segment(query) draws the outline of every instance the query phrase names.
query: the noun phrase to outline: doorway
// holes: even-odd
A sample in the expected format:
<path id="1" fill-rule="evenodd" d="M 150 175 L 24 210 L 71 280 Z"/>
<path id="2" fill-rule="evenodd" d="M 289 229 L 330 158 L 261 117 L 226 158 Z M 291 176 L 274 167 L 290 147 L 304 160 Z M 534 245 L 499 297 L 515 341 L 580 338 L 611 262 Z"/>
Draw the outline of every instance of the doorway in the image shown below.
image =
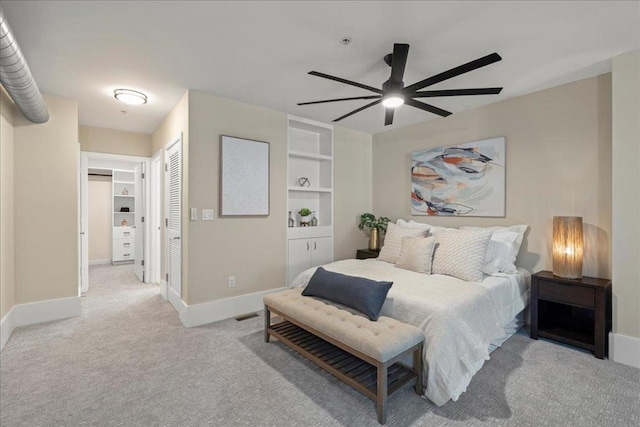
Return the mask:
<path id="1" fill-rule="evenodd" d="M 150 159 L 145 157 L 127 156 L 88 152 L 81 152 L 79 206 L 80 240 L 80 295 L 86 294 L 90 287 L 89 266 L 103 265 L 131 265 L 132 272 L 141 282 L 152 283 L 146 268 L 147 258 L 152 257 L 159 247 L 154 248 L 150 245 L 148 221 L 145 222 L 146 209 L 150 203 L 149 180 L 144 176 L 149 168 Z"/>

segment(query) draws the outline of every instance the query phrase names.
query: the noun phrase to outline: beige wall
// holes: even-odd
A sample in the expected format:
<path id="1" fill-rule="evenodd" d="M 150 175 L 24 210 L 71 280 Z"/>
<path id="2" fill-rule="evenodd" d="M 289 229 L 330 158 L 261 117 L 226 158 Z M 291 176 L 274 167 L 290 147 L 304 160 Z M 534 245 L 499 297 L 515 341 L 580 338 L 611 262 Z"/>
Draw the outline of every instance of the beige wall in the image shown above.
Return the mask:
<path id="1" fill-rule="evenodd" d="M 152 148 L 151 135 L 139 133 L 122 131 L 88 126 L 79 126 L 79 134 L 81 151 L 98 152 L 103 153 L 149 157 L 152 155 Z"/>
<path id="2" fill-rule="evenodd" d="M 286 180 L 287 116 L 283 113 L 205 94 L 191 91 L 189 97 L 189 202 L 191 207 L 215 209 L 214 221 L 189 222 L 188 305 L 285 286 L 286 232 Z M 270 216 L 262 218 L 218 218 L 219 158 L 219 135 L 228 135 L 269 142 L 270 149 Z M 227 276 L 236 276 L 236 288 L 228 288 Z"/>
<path id="3" fill-rule="evenodd" d="M 183 183 L 182 181 L 183 193 L 182 197 L 183 205 L 183 224 L 188 225 L 188 217 L 186 214 L 188 210 L 188 193 L 184 190 L 188 188 L 188 163 L 189 141 L 189 93 L 188 91 L 170 113 L 166 116 L 158 127 L 151 136 L 151 156 L 161 150 L 162 156 L 161 164 L 165 164 L 164 150 L 167 144 L 181 134 L 183 142 Z M 184 242 L 189 238 L 183 234 L 182 240 L 183 262 L 183 301 L 188 293 L 185 266 L 188 265 L 188 248 Z M 161 227 L 162 248 L 161 253 L 161 277 L 165 278 L 166 270 L 166 259 L 165 228 Z M 161 203 L 162 211 L 162 217 L 164 218 L 164 188 L 165 172 L 162 168 L 162 199 Z"/>
<path id="4" fill-rule="evenodd" d="M 334 201 L 335 205 L 334 210 L 335 221 L 334 228 L 334 260 L 354 258 L 357 250 L 368 247 L 368 239 L 364 233 L 357 228 L 361 214 L 372 210 L 372 135 L 339 127 L 334 127 L 334 174 L 335 180 Z"/>
<path id="5" fill-rule="evenodd" d="M 530 228 L 517 262 L 531 271 L 551 269 L 550 246 L 553 215 L 574 215 L 583 217 L 585 226 L 585 246 L 584 275 L 611 278 L 610 250 L 611 246 L 611 74 L 606 74 L 481 107 L 473 110 L 374 135 L 373 140 L 373 210 L 376 215 L 410 219 L 410 153 L 414 151 L 502 136 L 506 137 L 507 164 L 506 169 L 506 218 L 457 218 L 416 216 L 411 219 L 445 226 L 528 224 Z"/>
<path id="6" fill-rule="evenodd" d="M 100 260 L 110 260 L 112 257 L 112 222 L 113 218 L 112 211 L 112 181 L 110 177 L 101 177 L 89 176 L 88 185 L 89 237 L 89 261 Z"/>
<path id="7" fill-rule="evenodd" d="M 45 124 L 33 124 L 23 119 L 15 121 L 14 133 L 15 225 L 15 287 L 16 303 L 23 303 L 78 296 L 78 188 L 79 156 L 78 129 L 78 103 L 74 100 L 45 96 L 45 100 L 52 118 Z"/>
<path id="8" fill-rule="evenodd" d="M 636 51 L 613 58 L 613 203 L 612 207 L 613 217 L 613 274 L 614 318 L 613 331 L 618 334 L 640 338 L 640 175 L 639 169 L 640 161 L 640 53 Z"/>
<path id="9" fill-rule="evenodd" d="M 14 148 L 13 104 L 0 86 L 0 319 L 3 319 L 14 305 L 15 301 L 14 248 Z"/>

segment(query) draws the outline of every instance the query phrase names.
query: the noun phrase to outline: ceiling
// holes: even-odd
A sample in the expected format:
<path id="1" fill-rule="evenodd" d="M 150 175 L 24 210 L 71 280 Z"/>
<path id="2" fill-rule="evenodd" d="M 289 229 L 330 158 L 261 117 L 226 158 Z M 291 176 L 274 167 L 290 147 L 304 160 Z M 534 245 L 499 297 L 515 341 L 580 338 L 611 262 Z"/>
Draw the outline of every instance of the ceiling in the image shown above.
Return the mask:
<path id="1" fill-rule="evenodd" d="M 364 90 L 308 75 L 311 69 L 380 88 L 391 70 L 383 61 L 383 56 L 392 51 L 394 42 L 411 44 L 404 82 L 409 84 L 496 51 L 503 57 L 502 61 L 429 87 L 443 89 L 505 86 L 500 95 L 429 99 L 433 104 L 454 113 L 610 71 L 612 56 L 640 48 L 640 2 L 339 2 L 112 2 L 2 1 L 5 13 L 43 94 L 78 99 L 81 124 L 151 134 L 188 88 L 326 122 L 330 121 L 369 102 L 355 101 L 299 107 L 297 102 L 372 94 Z M 439 117 L 404 105 L 396 113 L 393 126 L 384 127 L 384 108 L 379 105 L 341 121 L 338 125 L 372 134 Z M 115 101 L 112 89 L 124 87 L 146 92 L 150 102 L 142 106 L 129 106 Z M 349 46 L 340 43 L 344 35 L 353 38 Z"/>

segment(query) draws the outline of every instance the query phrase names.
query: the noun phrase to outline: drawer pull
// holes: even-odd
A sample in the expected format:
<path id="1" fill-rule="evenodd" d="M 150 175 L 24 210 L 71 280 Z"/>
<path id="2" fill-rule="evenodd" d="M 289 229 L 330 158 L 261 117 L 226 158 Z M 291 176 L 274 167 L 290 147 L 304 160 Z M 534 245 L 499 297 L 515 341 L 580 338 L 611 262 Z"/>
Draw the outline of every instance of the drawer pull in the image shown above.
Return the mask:
<path id="1" fill-rule="evenodd" d="M 123 246 L 126 247 L 130 247 L 130 243 L 123 243 Z"/>
<path id="2" fill-rule="evenodd" d="M 123 254 L 123 257 L 130 257 L 130 254 Z"/>
<path id="3" fill-rule="evenodd" d="M 130 235 L 130 232 L 123 232 L 123 235 L 127 236 Z"/>

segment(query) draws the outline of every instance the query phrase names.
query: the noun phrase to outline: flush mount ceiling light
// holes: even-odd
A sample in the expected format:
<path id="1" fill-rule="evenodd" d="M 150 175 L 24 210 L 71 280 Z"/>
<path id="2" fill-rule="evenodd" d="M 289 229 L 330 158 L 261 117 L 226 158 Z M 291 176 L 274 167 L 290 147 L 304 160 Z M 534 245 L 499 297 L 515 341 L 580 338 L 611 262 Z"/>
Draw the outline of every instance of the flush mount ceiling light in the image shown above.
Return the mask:
<path id="1" fill-rule="evenodd" d="M 140 92 L 128 89 L 115 89 L 114 92 L 114 97 L 118 100 L 127 104 L 134 105 L 141 105 L 147 103 L 147 96 Z"/>

